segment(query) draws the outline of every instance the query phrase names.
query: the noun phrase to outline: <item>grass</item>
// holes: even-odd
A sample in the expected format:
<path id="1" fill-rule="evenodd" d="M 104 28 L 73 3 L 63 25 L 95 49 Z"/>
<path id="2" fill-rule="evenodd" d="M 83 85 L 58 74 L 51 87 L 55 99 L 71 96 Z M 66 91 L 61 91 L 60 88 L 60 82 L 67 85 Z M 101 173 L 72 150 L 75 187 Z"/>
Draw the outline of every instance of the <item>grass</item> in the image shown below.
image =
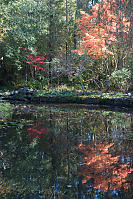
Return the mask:
<path id="1" fill-rule="evenodd" d="M 36 94 L 37 97 L 42 96 L 50 97 L 54 96 L 65 97 L 79 96 L 85 98 L 89 97 L 94 98 L 98 98 L 96 97 L 103 99 L 107 99 L 107 98 L 111 99 L 118 98 L 126 98 L 130 96 L 126 95 L 122 94 L 124 93 L 107 93 L 87 92 L 86 93 L 84 96 L 82 91 L 70 90 L 64 89 L 66 90 L 46 90 L 48 91 L 42 90 L 38 90 Z"/>
<path id="2" fill-rule="evenodd" d="M 83 96 L 83 91 L 79 89 L 78 90 L 73 87 L 68 87 L 68 86 L 64 84 L 64 85 L 59 86 L 55 88 L 49 88 L 51 89 L 45 88 L 45 90 L 39 90 L 39 88 L 34 96 L 32 96 L 33 98 L 36 97 L 44 96 L 45 97 L 70 97 L 68 98 L 74 97 L 78 97 L 83 99 L 91 97 L 89 98 L 91 98 L 108 99 L 123 98 L 127 98 L 131 97 L 120 92 L 111 92 L 107 93 L 102 90 L 101 91 L 97 90 L 86 90 L 85 96 L 84 94 Z M 10 93 L 9 91 L 1 89 L 1 94 L 3 94 L 8 96 Z M 33 90 L 33 88 L 29 89 L 32 90 Z M 22 86 L 21 88 L 23 88 Z M 17 90 L 19 90 L 18 88 Z"/>

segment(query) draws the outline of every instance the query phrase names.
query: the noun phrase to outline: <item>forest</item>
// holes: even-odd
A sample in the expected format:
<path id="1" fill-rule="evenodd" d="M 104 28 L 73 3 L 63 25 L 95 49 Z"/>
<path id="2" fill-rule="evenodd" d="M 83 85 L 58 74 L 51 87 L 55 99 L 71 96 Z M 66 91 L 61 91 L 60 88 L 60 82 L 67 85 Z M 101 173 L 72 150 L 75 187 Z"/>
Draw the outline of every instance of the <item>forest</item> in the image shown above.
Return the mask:
<path id="1" fill-rule="evenodd" d="M 0 198 L 5 199 L 100 199 L 131 199 L 133 194 L 133 0 L 0 0 Z"/>
<path id="2" fill-rule="evenodd" d="M 133 5 L 133 1 L 129 0 L 1 0 L 0 3 L 0 88 L 11 88 L 18 89 L 26 86 L 42 90 L 57 89 L 61 88 L 65 89 L 76 90 L 94 91 L 109 92 L 115 91 L 118 92 L 132 92 L 133 88 L 132 73 L 133 75 L 133 46 L 132 42 L 133 36 L 133 14 L 132 9 Z"/>

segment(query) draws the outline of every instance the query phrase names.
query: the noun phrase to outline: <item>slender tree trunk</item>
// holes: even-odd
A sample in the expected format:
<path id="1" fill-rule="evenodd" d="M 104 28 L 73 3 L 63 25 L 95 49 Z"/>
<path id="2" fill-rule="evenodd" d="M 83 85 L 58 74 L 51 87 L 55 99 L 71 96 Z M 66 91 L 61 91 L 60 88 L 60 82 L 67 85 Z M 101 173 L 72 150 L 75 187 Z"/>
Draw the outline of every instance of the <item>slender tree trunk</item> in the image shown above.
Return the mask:
<path id="1" fill-rule="evenodd" d="M 133 10 L 132 12 L 133 6 L 133 0 L 129 0 L 129 9 L 128 13 L 129 11 L 130 23 L 130 30 L 129 31 L 130 35 L 130 39 L 129 48 L 131 53 L 130 54 L 131 62 L 130 63 L 131 77 L 131 82 L 130 86 L 131 84 L 130 88 L 131 86 L 131 91 L 133 91 Z"/>
<path id="2" fill-rule="evenodd" d="M 66 0 L 66 24 L 67 28 L 66 26 L 67 32 L 66 30 L 67 33 L 66 34 L 68 35 L 68 0 Z M 68 67 L 68 41 L 66 39 L 66 71 Z"/>
<path id="3" fill-rule="evenodd" d="M 69 134 L 69 112 L 67 115 L 67 175 L 68 181 L 69 183 L 70 173 L 70 147 Z"/>
<path id="4" fill-rule="evenodd" d="M 83 123 L 85 112 L 83 112 L 80 124 L 80 143 L 82 143 L 82 139 L 83 135 L 82 130 Z"/>
<path id="5" fill-rule="evenodd" d="M 49 7 L 50 11 L 49 24 L 49 57 L 48 55 L 49 59 L 48 57 L 49 63 L 49 86 L 51 83 L 51 88 L 52 86 L 52 68 L 51 63 L 53 56 L 53 47 L 52 42 L 53 44 L 52 40 L 53 42 L 53 0 L 49 0 Z"/>
<path id="6" fill-rule="evenodd" d="M 79 181 L 78 188 L 78 199 L 82 199 L 82 176 L 79 176 L 78 181 Z"/>
<path id="7" fill-rule="evenodd" d="M 74 41 L 73 39 L 74 45 L 74 49 L 78 48 L 77 47 L 77 42 L 76 35 L 76 31 L 75 31 L 77 26 L 75 22 L 74 25 Z M 78 17 L 78 0 L 76 0 L 76 8 L 75 17 L 75 21 Z"/>
<path id="8" fill-rule="evenodd" d="M 80 7 L 81 3 L 80 5 L 80 0 L 76 0 L 76 9 L 75 16 L 75 20 L 79 18 L 80 12 L 80 11 L 81 5 Z M 77 43 L 76 34 L 76 30 L 77 26 L 75 22 L 74 24 L 74 41 L 73 39 L 74 45 L 74 49 L 78 48 L 77 47 Z"/>
<path id="9" fill-rule="evenodd" d="M 25 68 L 25 80 L 27 83 L 28 79 L 28 67 L 26 63 Z"/>
<path id="10" fill-rule="evenodd" d="M 80 73 L 78 71 L 77 73 L 81 83 L 83 94 L 84 96 L 85 94 L 85 90 L 83 84 L 81 76 L 80 78 Z"/>

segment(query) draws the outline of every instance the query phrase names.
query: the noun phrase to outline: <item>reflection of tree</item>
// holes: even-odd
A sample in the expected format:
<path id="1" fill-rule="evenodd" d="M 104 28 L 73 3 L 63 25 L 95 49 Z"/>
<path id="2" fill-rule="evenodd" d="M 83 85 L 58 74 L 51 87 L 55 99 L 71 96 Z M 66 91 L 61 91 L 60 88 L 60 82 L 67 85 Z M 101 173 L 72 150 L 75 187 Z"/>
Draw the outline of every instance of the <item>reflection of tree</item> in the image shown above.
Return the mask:
<path id="1" fill-rule="evenodd" d="M 100 189 L 103 191 L 112 190 L 116 189 L 119 190 L 122 188 L 126 191 L 128 190 L 130 186 L 130 182 L 127 182 L 126 178 L 133 170 L 128 163 L 120 164 L 119 161 L 119 156 L 114 157 L 110 154 L 108 150 L 113 144 L 114 143 L 109 144 L 105 143 L 101 143 L 97 144 L 84 146 L 86 145 L 80 144 L 78 147 L 79 151 L 80 151 L 86 155 L 81 163 L 80 170 L 80 175 L 83 175 L 84 179 L 83 177 L 82 183 L 86 183 L 88 181 L 93 179 L 94 181 L 93 187 L 96 189 Z"/>
<path id="2" fill-rule="evenodd" d="M 13 108 L 10 103 L 1 103 L 0 101 L 0 125 L 1 127 L 1 123 L 4 122 L 5 122 L 11 118 L 13 112 Z"/>
<path id="3" fill-rule="evenodd" d="M 83 109 L 82 111 L 77 109 L 76 111 L 72 109 L 68 111 L 52 110 L 50 106 L 47 110 L 43 105 L 42 111 L 30 110 L 26 105 L 25 110 L 23 106 L 20 111 L 20 108 L 14 112 L 12 120 L 14 123 L 8 123 L 8 125 L 4 125 L 2 131 L 1 135 L 4 135 L 1 139 L 0 148 L 3 154 L 1 158 L 2 165 L 0 169 L 3 181 L 3 185 L 5 192 L 0 191 L 2 196 L 6 198 L 13 199 L 22 195 L 25 198 L 29 198 L 31 193 L 33 197 L 39 197 L 39 193 L 46 198 L 72 198 L 70 199 L 79 198 L 87 198 L 92 198 L 92 189 L 90 192 L 91 196 L 88 197 L 88 190 L 89 188 L 87 183 L 82 184 L 82 176 L 77 176 L 77 163 L 81 157 L 78 151 L 73 150 L 73 146 L 77 145 L 81 141 L 88 140 L 88 135 L 92 134 L 89 138 L 90 142 L 95 142 L 93 135 L 94 133 L 96 139 L 100 136 L 104 139 L 107 133 L 106 134 L 108 128 L 108 133 L 112 132 L 112 129 L 120 129 L 122 124 L 118 125 L 118 121 L 121 121 L 120 116 L 117 121 L 115 114 L 111 115 L 104 115 L 99 112 L 88 111 L 88 113 Z M 93 157 L 97 160 L 97 167 L 95 166 L 95 162 L 87 165 L 90 159 L 84 159 L 85 167 L 81 166 L 81 172 L 83 175 L 86 171 L 86 175 L 83 180 L 90 180 L 86 177 L 90 175 L 94 178 L 93 171 L 93 166 L 100 179 L 101 173 L 105 170 L 109 177 L 112 173 L 111 167 L 114 171 L 114 177 L 119 168 L 122 170 L 119 164 L 115 167 L 119 160 L 119 157 L 113 157 L 107 152 L 111 145 L 107 146 L 107 144 L 103 150 L 103 144 L 99 144 L 94 147 L 93 145 L 88 147 L 83 146 L 79 147 L 81 152 L 84 152 L 86 157 Z M 119 142 L 119 145 L 116 144 L 117 148 L 113 146 L 111 150 L 116 154 L 122 153 L 126 158 L 129 153 L 132 158 L 132 140 L 129 146 L 129 140 L 127 141 Z M 126 124 L 123 121 L 129 121 L 130 116 L 124 115 L 122 122 L 126 129 L 129 125 L 130 130 L 130 123 Z M 98 168 L 98 164 L 100 164 L 100 160 L 96 159 L 98 152 L 100 157 L 103 157 L 101 161 L 101 170 Z M 86 167 L 87 166 L 92 169 L 90 173 Z M 106 186 L 108 187 L 111 182 L 109 181 Z M 114 117 L 115 123 L 111 122 Z M 109 139 L 113 140 L 113 136 Z M 125 145 L 128 148 L 125 150 Z M 127 172 L 129 168 L 127 165 Z M 130 151 L 126 151 L 130 149 Z M 91 152 L 95 150 L 95 152 Z"/>
<path id="4" fill-rule="evenodd" d="M 31 122 L 24 126 L 17 126 L 11 127 L 6 126 L 5 130 L 6 134 L 3 138 L 3 157 L 2 161 L 7 165 L 0 168 L 0 172 L 2 173 L 5 180 L 4 188 L 4 192 L 1 191 L 0 198 L 4 197 L 11 198 L 15 198 L 21 195 L 25 198 L 29 198 L 29 194 L 39 195 L 39 192 L 47 198 L 52 198 L 55 194 L 58 198 L 58 194 L 63 195 L 64 193 L 64 189 L 67 188 L 68 183 L 72 184 L 72 173 L 77 169 L 75 161 L 75 156 L 71 154 L 71 150 L 75 144 L 73 140 L 74 136 L 73 135 L 69 136 L 69 131 L 68 127 L 69 123 L 69 117 L 64 123 L 64 131 L 55 131 L 54 119 L 54 113 L 48 112 L 47 116 L 47 120 L 33 120 L 33 125 Z M 69 193 L 70 188 L 66 191 L 71 195 L 76 193 L 74 191 Z M 9 144 L 4 145 L 5 142 Z M 69 176 L 69 182 L 67 181 Z M 73 196 L 69 198 L 74 198 Z"/>
<path id="5" fill-rule="evenodd" d="M 39 122 L 31 128 L 28 128 L 27 131 L 27 136 L 29 136 L 32 140 L 32 142 L 34 138 L 42 138 L 44 133 L 46 133 L 46 129 L 48 128 L 42 128 L 43 125 L 44 127 L 44 123 L 43 122 Z"/>
<path id="6" fill-rule="evenodd" d="M 94 139 L 94 137 L 100 138 L 102 135 L 102 138 L 107 138 L 107 139 L 111 137 L 116 141 L 117 140 L 118 142 L 120 138 L 121 139 L 122 135 L 123 137 L 127 137 L 127 134 L 123 133 L 131 129 L 131 116 L 127 114 L 111 112 L 103 111 L 89 111 L 88 114 L 85 114 L 83 127 L 82 130 L 84 135 L 86 132 L 88 137 L 88 131 L 90 139 Z M 86 128 L 87 127 L 89 128 Z"/>
<path id="7" fill-rule="evenodd" d="M 0 176 L 0 198 L 4 198 L 2 197 L 6 198 L 6 195 L 9 191 L 8 186 L 5 180 Z"/>

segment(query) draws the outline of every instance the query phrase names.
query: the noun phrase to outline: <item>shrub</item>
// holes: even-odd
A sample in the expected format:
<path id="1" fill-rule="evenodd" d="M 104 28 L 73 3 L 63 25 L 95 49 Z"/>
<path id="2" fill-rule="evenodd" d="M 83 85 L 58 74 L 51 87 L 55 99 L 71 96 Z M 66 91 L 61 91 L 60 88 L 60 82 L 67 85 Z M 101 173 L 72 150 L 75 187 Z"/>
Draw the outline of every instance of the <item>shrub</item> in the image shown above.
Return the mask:
<path id="1" fill-rule="evenodd" d="M 114 71 L 109 77 L 108 75 L 108 78 L 110 87 L 112 87 L 112 88 L 117 90 L 120 91 L 124 92 L 128 90 L 130 86 L 130 77 L 131 73 L 129 69 L 125 68 L 122 69 Z"/>

